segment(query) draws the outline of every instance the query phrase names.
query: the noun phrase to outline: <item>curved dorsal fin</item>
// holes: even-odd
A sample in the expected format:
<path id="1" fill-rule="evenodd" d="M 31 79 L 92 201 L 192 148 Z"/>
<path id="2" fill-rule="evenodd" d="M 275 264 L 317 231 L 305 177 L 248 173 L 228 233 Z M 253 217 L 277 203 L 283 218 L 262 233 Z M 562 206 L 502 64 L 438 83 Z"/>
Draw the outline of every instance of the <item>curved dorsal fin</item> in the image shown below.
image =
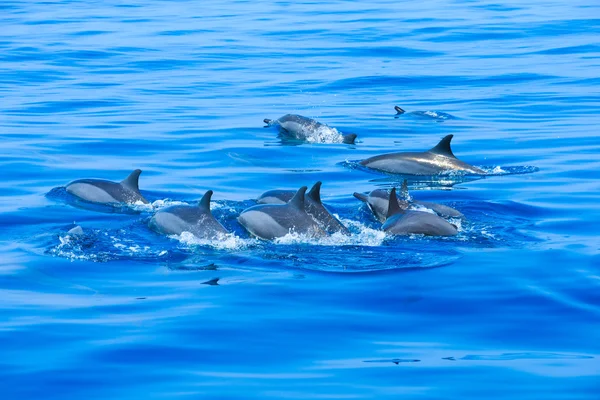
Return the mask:
<path id="1" fill-rule="evenodd" d="M 142 172 L 140 169 L 135 169 L 125 180 L 121 181 L 121 185 L 125 186 L 125 187 L 138 193 L 139 193 L 139 177 Z"/>
<path id="2" fill-rule="evenodd" d="M 320 191 L 322 183 L 321 181 L 317 181 L 313 186 L 309 192 L 307 194 L 308 197 L 315 202 L 320 204 L 321 200 Z"/>
<path id="3" fill-rule="evenodd" d="M 298 190 L 294 196 L 288 203 L 288 204 L 293 206 L 299 209 L 304 210 L 305 199 L 304 198 L 307 188 L 308 187 L 304 186 Z"/>
<path id="4" fill-rule="evenodd" d="M 445 156 L 450 157 L 456 158 L 453 153 L 450 146 L 450 143 L 453 137 L 452 133 L 449 135 L 445 136 L 436 146 L 432 148 L 429 152 Z"/>
<path id="5" fill-rule="evenodd" d="M 405 110 L 398 106 L 395 106 L 394 108 L 398 115 L 406 113 L 405 112 Z"/>
<path id="6" fill-rule="evenodd" d="M 390 218 L 390 217 L 399 213 L 403 213 L 398 203 L 398 199 L 396 193 L 396 188 L 393 188 L 391 192 L 390 193 L 388 206 L 388 210 L 386 218 Z"/>
<path id="7" fill-rule="evenodd" d="M 210 203 L 213 192 L 212 190 L 208 190 L 203 196 L 199 202 L 198 205 L 199 207 L 204 208 L 209 211 L 210 211 Z"/>
<path id="8" fill-rule="evenodd" d="M 411 199 L 411 197 L 408 188 L 408 181 L 409 180 L 405 179 L 404 180 L 401 187 L 401 197 L 405 200 L 410 201 Z"/>

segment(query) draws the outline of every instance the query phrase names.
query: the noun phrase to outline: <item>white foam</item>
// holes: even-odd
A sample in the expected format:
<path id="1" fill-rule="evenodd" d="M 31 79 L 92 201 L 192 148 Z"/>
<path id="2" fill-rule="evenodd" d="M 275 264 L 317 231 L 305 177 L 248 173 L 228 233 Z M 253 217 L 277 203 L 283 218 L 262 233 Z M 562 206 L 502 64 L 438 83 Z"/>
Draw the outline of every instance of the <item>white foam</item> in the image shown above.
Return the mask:
<path id="1" fill-rule="evenodd" d="M 306 141 L 310 143 L 343 143 L 344 137 L 337 129 L 324 125 L 316 129 L 306 129 L 305 131 Z"/>
<path id="2" fill-rule="evenodd" d="M 239 250 L 247 248 L 258 243 L 257 239 L 247 239 L 241 238 L 232 233 L 226 234 L 219 234 L 215 239 L 201 239 L 195 236 L 190 232 L 183 232 L 179 235 L 170 235 L 169 237 L 177 240 L 181 243 L 188 246 L 205 246 L 220 250 Z"/>
<path id="3" fill-rule="evenodd" d="M 348 227 L 351 232 L 350 236 L 339 232 L 335 233 L 329 236 L 323 237 L 316 237 L 294 233 L 290 233 L 273 241 L 277 244 L 308 244 L 322 246 L 342 246 L 346 245 L 365 246 L 380 246 L 386 238 L 385 232 L 369 228 L 359 222 L 345 219 L 341 219 L 336 215 L 341 222 Z"/>
<path id="4" fill-rule="evenodd" d="M 181 201 L 177 201 L 168 199 L 160 199 L 162 200 L 157 200 L 151 203 L 146 204 L 138 200 L 134 203 L 130 205 L 130 208 L 136 211 L 143 212 L 154 212 L 164 208 L 176 205 L 189 205 L 189 204 Z"/>

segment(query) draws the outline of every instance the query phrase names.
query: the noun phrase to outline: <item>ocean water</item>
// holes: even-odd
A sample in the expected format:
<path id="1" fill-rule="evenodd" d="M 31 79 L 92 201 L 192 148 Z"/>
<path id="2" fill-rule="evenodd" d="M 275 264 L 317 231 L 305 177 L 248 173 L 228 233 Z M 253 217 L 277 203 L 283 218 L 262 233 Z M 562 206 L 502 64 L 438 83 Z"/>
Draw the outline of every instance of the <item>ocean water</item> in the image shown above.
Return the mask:
<path id="1" fill-rule="evenodd" d="M 8 1 L 0 5 L 0 312 L 0 386 L 3 399 L 136 399 L 140 398 L 247 399 L 425 399 L 470 398 L 597 399 L 600 392 L 600 70 L 600 7 L 596 1 L 429 1 L 276 1 Z M 455 175 L 409 178 L 412 197 L 451 205 L 465 214 L 454 238 L 386 237 L 374 217 L 351 193 L 398 186 L 404 177 L 376 174 L 357 167 L 355 161 L 386 152 L 426 150 L 452 133 L 456 156 L 491 173 L 484 178 Z M 352 230 L 352 236 L 317 240 L 290 236 L 273 243 L 251 238 L 235 220 L 265 190 L 309 186 L 321 179 L 324 202 Z M 145 225 L 153 212 L 167 205 L 197 201 L 208 188 L 214 190 L 213 213 L 233 234 L 220 241 L 198 241 L 187 235 L 162 238 Z M 116 210 L 78 205 L 63 188 L 73 179 L 93 177 L 120 181 L 135 168 L 143 169 L 139 187 L 152 204 Z M 336 129 L 309 143 L 287 140 L 261 121 L 289 113 L 312 117 Z M 337 131 L 358 134 L 356 145 L 335 143 Z M 76 223 L 87 232 L 83 239 L 66 234 Z M 395 104 L 408 112 L 396 117 Z"/>

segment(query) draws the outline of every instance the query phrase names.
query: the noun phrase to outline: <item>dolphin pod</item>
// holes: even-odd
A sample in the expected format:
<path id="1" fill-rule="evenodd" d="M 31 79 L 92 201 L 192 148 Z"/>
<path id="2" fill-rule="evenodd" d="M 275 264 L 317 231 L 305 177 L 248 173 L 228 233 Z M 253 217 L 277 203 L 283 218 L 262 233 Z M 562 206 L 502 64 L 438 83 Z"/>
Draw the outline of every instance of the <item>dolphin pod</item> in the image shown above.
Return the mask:
<path id="1" fill-rule="evenodd" d="M 293 233 L 314 237 L 321 237 L 338 233 L 350 235 L 349 229 L 333 215 L 322 202 L 321 193 L 322 182 L 318 181 L 309 191 L 305 185 L 297 190 L 279 189 L 266 191 L 256 200 L 257 204 L 242 211 L 237 218 L 238 223 L 253 236 L 265 240 L 271 240 Z M 400 199 L 394 187 L 389 193 L 387 189 L 376 189 L 366 194 L 354 192 L 354 197 L 366 203 L 378 221 L 382 224 L 381 229 L 391 235 L 405 235 L 418 234 L 434 236 L 452 236 L 458 233 L 457 227 L 449 222 L 445 218 L 465 218 L 461 212 L 451 207 L 441 204 L 413 199 L 408 192 L 407 180 L 403 181 Z M 453 135 L 448 135 L 430 150 L 419 152 L 401 152 L 378 155 L 360 161 L 360 165 L 368 169 L 385 173 L 405 175 L 434 175 L 455 171 L 469 174 L 486 175 L 485 171 L 458 159 L 450 148 Z M 199 239 L 218 239 L 229 232 L 219 220 L 212 214 L 210 205 L 213 191 L 209 189 L 197 204 L 174 205 L 156 211 L 148 221 L 148 227 L 158 233 L 166 235 L 179 235 L 187 231 Z M 117 182 L 100 179 L 80 179 L 68 183 L 65 188 L 66 192 L 84 202 L 110 206 L 150 203 L 141 193 L 139 187 L 140 169 L 136 169 L 124 180 Z M 317 143 L 324 131 L 334 143 L 355 143 L 356 134 L 343 134 L 315 120 L 298 115 L 288 114 L 276 120 L 264 119 L 267 126 L 277 126 L 282 136 Z M 78 225 L 68 233 L 73 236 L 80 236 L 85 233 Z M 406 113 L 401 107 L 395 107 L 398 114 Z M 434 213 L 421 211 L 423 207 Z"/>

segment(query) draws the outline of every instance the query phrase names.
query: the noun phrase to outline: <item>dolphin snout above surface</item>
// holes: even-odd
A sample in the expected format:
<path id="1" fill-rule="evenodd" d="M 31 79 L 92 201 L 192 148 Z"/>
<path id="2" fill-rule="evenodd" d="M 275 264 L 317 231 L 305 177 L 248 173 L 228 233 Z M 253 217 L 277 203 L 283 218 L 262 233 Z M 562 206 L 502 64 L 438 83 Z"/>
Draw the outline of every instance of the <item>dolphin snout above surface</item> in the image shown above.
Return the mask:
<path id="1" fill-rule="evenodd" d="M 210 206 L 210 201 L 214 191 L 208 190 L 196 205 L 178 205 L 172 206 L 159 210 L 151 219 L 148 224 L 154 231 L 167 235 L 179 235 L 185 232 L 189 232 L 199 239 L 215 239 L 225 234 L 229 233 L 221 223 L 216 220 L 211 211 Z"/>
<path id="2" fill-rule="evenodd" d="M 458 234 L 457 228 L 439 216 L 427 212 L 404 210 L 399 206 L 395 188 L 393 188 L 389 197 L 388 210 L 385 223 L 383 224 L 382 228 L 386 233 L 394 235 L 404 235 L 421 234 L 431 236 L 453 236 Z"/>
<path id="3" fill-rule="evenodd" d="M 141 194 L 139 190 L 139 177 L 142 172 L 140 169 L 136 169 L 126 178 L 120 182 L 115 182 L 99 179 L 81 179 L 70 182 L 66 187 L 66 191 L 80 199 L 93 203 L 109 205 L 126 204 L 132 204 L 139 201 L 145 204 L 149 203 Z"/>
<path id="4" fill-rule="evenodd" d="M 250 233 L 259 238 L 269 240 L 279 238 L 294 233 L 316 237 L 324 236 L 326 234 L 306 211 L 305 200 L 305 195 L 307 187 L 303 185 L 287 203 L 283 204 L 258 204 L 243 211 L 238 218 L 241 225 Z"/>
<path id="5" fill-rule="evenodd" d="M 458 159 L 453 153 L 450 145 L 453 135 L 451 134 L 445 137 L 434 147 L 428 151 L 420 152 L 406 152 L 392 153 L 376 156 L 360 161 L 361 165 L 370 169 L 386 173 L 394 174 L 415 175 L 435 175 L 446 172 L 452 171 L 463 172 L 468 174 L 483 175 L 487 173 L 479 168 L 468 164 Z"/>
<path id="6" fill-rule="evenodd" d="M 277 120 L 265 119 L 263 120 L 267 126 L 277 126 L 282 136 L 293 139 L 301 140 L 314 143 L 339 143 L 354 144 L 357 135 L 352 133 L 348 134 L 343 134 L 325 124 L 319 122 L 313 119 L 299 115 L 293 114 L 287 114 Z"/>

